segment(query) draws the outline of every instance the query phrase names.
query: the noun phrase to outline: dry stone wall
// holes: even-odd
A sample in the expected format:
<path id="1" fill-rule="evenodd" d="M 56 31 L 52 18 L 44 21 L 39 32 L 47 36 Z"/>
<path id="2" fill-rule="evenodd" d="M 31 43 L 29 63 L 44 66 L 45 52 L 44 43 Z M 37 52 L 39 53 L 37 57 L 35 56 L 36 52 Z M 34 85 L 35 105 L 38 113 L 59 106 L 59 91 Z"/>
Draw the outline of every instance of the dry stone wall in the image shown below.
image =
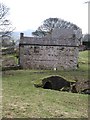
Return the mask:
<path id="1" fill-rule="evenodd" d="M 41 69 L 55 69 L 53 68 L 60 69 L 73 69 L 77 68 L 77 64 L 78 48 L 74 47 L 70 47 L 56 46 L 39 46 L 29 45 L 25 45 L 27 46 L 22 46 L 20 49 L 20 62 L 22 67 L 23 65 L 23 68 L 29 68 L 36 69 L 34 68 Z"/>

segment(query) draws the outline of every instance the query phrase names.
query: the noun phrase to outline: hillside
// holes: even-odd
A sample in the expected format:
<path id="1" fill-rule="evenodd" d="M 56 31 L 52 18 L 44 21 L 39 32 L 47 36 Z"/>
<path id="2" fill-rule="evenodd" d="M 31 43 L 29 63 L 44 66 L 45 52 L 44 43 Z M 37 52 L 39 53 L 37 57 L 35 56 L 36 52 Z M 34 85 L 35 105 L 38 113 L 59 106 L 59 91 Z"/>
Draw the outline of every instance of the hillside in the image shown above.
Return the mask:
<path id="1" fill-rule="evenodd" d="M 13 71 L 15 70 L 5 71 L 3 73 L 3 77 L 2 81 L 3 87 L 2 91 L 3 99 L 2 98 L 3 106 L 3 113 L 2 111 L 3 117 L 12 118 L 87 118 L 88 116 L 88 95 L 84 94 L 73 93 L 69 92 L 62 92 L 54 90 L 39 88 L 35 88 L 33 83 L 38 79 L 40 79 L 50 75 L 61 75 L 65 77 L 69 80 L 76 80 L 74 79 L 83 80 L 81 81 L 88 79 L 88 51 L 83 51 L 85 52 L 81 52 L 79 56 L 79 67 L 77 70 L 73 70 L 63 71 L 64 70 L 59 71 L 41 70 L 19 70 Z"/>

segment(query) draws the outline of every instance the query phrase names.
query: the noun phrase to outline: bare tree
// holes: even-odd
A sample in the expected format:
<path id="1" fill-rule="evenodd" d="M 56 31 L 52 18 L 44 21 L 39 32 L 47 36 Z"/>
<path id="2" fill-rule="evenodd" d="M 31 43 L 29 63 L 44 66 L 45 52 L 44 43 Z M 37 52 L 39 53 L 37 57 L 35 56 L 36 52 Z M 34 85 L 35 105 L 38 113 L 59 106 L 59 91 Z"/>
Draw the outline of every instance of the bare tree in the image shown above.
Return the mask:
<path id="1" fill-rule="evenodd" d="M 11 38 L 11 34 L 13 30 L 12 25 L 10 21 L 7 17 L 9 13 L 9 8 L 2 3 L 0 3 L 0 36 L 2 44 L 5 40 L 6 40 Z"/>
<path id="2" fill-rule="evenodd" d="M 75 32 L 83 33 L 82 32 L 82 30 L 76 25 L 72 23 L 59 18 L 49 18 L 45 20 L 44 20 L 42 25 L 39 27 L 38 28 L 35 32 L 32 32 L 32 35 L 42 37 L 40 36 L 44 36 L 48 34 L 52 33 L 52 31 L 56 28 L 60 28 L 58 29 L 63 28 L 73 28 L 71 29 L 75 30 Z"/>

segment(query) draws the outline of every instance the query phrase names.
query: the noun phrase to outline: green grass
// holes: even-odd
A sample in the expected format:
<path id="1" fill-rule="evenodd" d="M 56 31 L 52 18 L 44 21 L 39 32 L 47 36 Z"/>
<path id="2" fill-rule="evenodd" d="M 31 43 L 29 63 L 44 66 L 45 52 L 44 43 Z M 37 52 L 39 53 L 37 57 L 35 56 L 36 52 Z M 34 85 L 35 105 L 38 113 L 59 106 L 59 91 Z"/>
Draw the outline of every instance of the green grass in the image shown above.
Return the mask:
<path id="1" fill-rule="evenodd" d="M 79 55 L 79 62 L 88 63 L 88 60 L 90 59 L 88 59 L 90 56 L 89 57 L 90 51 L 82 51 L 84 52 L 80 52 Z"/>
<path id="2" fill-rule="evenodd" d="M 75 93 L 62 92 L 58 91 L 40 88 L 36 88 L 34 87 L 34 83 L 35 81 L 50 75 L 59 75 L 64 77 L 69 80 L 77 80 L 75 79 L 82 80 L 87 80 L 88 78 L 88 58 L 87 51 L 83 52 L 81 52 L 79 56 L 79 66 L 81 67 L 76 70 L 72 70 L 64 71 L 63 70 L 59 71 L 39 70 L 20 70 L 12 71 L 14 70 L 8 71 L 4 71 L 3 74 L 3 81 L 2 79 L 3 87 L 3 91 L 2 89 L 3 95 L 3 112 L 2 110 L 3 117 L 14 118 L 57 118 L 81 118 L 88 117 L 88 95 L 81 94 Z"/>

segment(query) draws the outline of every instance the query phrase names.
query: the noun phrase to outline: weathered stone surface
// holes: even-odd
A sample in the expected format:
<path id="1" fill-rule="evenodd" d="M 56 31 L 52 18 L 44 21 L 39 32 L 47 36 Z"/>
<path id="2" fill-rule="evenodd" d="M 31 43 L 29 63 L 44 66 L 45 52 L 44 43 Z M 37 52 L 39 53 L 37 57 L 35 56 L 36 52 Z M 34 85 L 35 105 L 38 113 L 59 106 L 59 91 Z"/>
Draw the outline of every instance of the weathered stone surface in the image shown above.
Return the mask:
<path id="1" fill-rule="evenodd" d="M 37 45 L 56 45 L 61 46 L 59 45 L 68 46 L 78 46 L 78 40 L 73 38 L 73 37 L 68 38 L 61 36 L 59 38 L 57 37 L 58 38 L 50 37 L 51 38 L 45 37 L 41 38 L 35 37 L 24 37 L 24 38 L 20 40 L 20 44 L 24 44 Z"/>
<path id="2" fill-rule="evenodd" d="M 47 46 L 38 46 L 37 50 L 38 50 L 35 54 L 34 49 L 36 49 L 34 45 L 30 46 L 32 45 L 27 45 L 29 46 L 25 46 L 22 48 L 21 46 L 20 50 L 21 48 L 20 53 L 20 61 L 21 65 L 25 68 L 34 68 L 32 69 L 36 68 L 40 69 L 44 68 L 49 69 L 55 69 L 53 68 L 62 69 L 60 68 L 66 69 L 70 68 L 72 69 L 77 68 L 78 52 L 78 48 L 72 47 L 64 47 L 60 46 L 62 47 L 54 46 L 55 47 L 51 46 L 53 47 Z"/>
<path id="3" fill-rule="evenodd" d="M 78 48 L 79 44 L 78 43 L 78 39 L 74 37 L 73 36 L 73 31 L 71 30 L 61 30 L 61 32 L 59 31 L 55 31 L 55 34 L 54 32 L 48 37 L 39 38 L 37 37 L 27 37 L 21 36 L 20 43 L 20 64 L 23 68 L 38 69 L 75 69 L 77 68 L 78 60 Z M 57 35 L 60 34 L 62 35 Z"/>

